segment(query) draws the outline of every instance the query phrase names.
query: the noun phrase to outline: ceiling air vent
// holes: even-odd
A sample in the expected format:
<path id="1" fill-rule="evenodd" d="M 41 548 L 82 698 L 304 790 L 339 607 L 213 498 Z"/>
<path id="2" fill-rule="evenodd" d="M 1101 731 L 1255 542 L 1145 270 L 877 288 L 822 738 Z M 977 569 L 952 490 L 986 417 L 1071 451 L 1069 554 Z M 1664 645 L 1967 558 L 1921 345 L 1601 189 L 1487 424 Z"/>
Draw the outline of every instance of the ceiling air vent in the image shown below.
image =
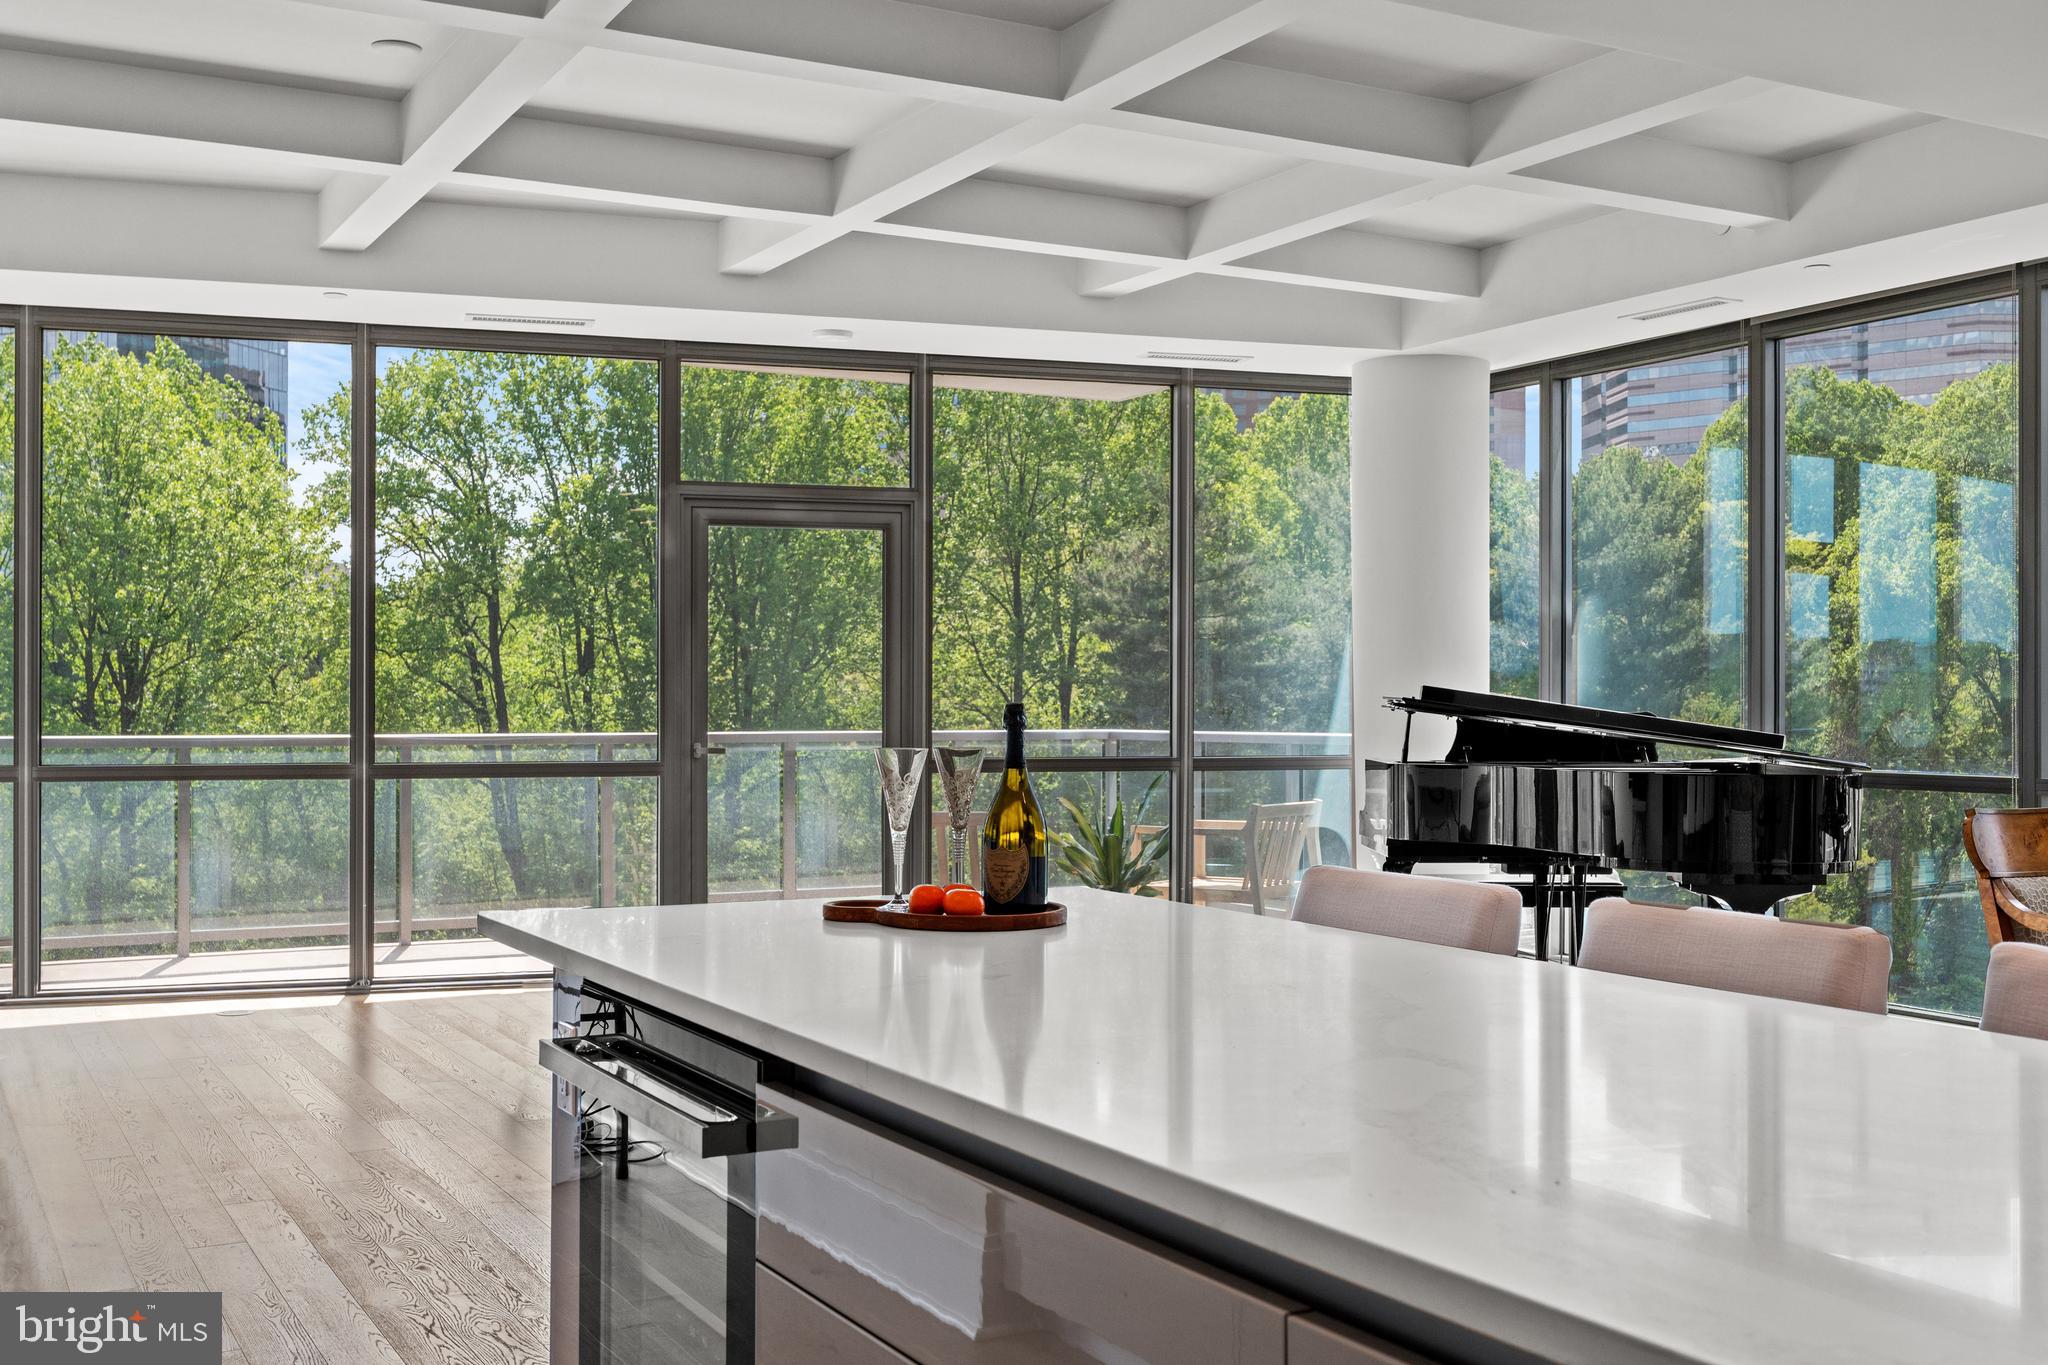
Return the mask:
<path id="1" fill-rule="evenodd" d="M 1726 306 L 1740 301 L 1732 298 L 1714 296 L 1662 307 L 1634 314 L 1622 315 L 1624 320 L 1655 321 L 1674 316 Z"/>
<path id="2" fill-rule="evenodd" d="M 1146 359 L 1194 364 L 1238 364 L 1252 358 L 1249 354 L 1194 353 L 1159 351 L 1148 351 Z"/>
<path id="3" fill-rule="evenodd" d="M 465 315 L 470 322 L 530 327 L 584 328 L 594 325 L 594 318 L 536 316 L 471 312 Z"/>

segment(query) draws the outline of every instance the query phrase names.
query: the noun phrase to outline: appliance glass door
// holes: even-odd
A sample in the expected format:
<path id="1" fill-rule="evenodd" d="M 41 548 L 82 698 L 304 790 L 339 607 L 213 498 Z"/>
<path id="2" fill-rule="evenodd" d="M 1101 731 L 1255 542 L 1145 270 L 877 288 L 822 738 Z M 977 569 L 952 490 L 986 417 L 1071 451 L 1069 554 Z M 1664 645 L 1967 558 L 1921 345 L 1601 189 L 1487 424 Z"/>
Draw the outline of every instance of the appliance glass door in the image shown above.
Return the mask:
<path id="1" fill-rule="evenodd" d="M 628 1036 L 580 1035 L 542 1043 L 542 1060 L 557 1076 L 553 1112 L 553 1285 L 552 1365 L 754 1365 L 755 1143 L 772 1139 L 779 1116 Z"/>

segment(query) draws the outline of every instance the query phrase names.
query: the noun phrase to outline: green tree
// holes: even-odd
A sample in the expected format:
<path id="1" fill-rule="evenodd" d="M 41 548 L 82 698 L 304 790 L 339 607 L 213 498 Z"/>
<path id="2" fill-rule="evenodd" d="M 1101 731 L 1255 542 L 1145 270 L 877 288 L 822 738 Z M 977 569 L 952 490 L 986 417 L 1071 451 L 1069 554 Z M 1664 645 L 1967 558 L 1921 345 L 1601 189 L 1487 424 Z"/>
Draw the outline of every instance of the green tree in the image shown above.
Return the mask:
<path id="1" fill-rule="evenodd" d="M 340 732 L 347 724 L 347 580 L 333 556 L 347 501 L 295 495 L 281 421 L 232 380 L 212 378 L 169 337 L 143 356 L 125 355 L 92 338 L 58 341 L 47 358 L 43 399 L 43 723 L 48 734 L 128 736 Z M 143 906 L 167 921 L 171 905 L 170 794 L 164 783 L 122 782 L 53 790 L 45 804 L 46 920 L 53 924 L 130 918 Z M 227 848 L 249 829 L 252 807 L 212 812 L 198 832 Z M 314 844 L 338 831 L 331 813 L 303 813 L 302 844 Z"/>
<path id="2" fill-rule="evenodd" d="M 401 353 L 384 366 L 378 385 L 376 725 L 381 734 L 452 732 L 483 736 L 562 731 L 584 734 L 650 731 L 656 726 L 656 366 L 646 362 L 586 357 L 439 350 Z M 595 868 L 572 850 L 595 848 L 594 808 L 574 778 L 562 783 L 480 777 L 472 785 L 487 799 L 491 830 L 512 894 L 521 899 L 589 895 Z M 305 417 L 310 442 L 317 450 L 344 451 L 349 429 L 348 396 L 342 394 Z M 525 756 L 496 745 L 498 757 Z"/>
<path id="3" fill-rule="evenodd" d="M 43 408 L 43 512 L 48 535 L 43 556 L 44 726 L 52 734 L 144 735 L 333 732 L 346 730 L 346 579 L 333 564 L 332 545 L 347 504 L 320 497 L 303 504 L 294 497 L 279 418 L 252 402 L 237 382 L 210 377 L 168 338 L 143 357 L 119 354 L 96 339 L 58 342 L 49 358 Z"/>
<path id="4" fill-rule="evenodd" d="M 1739 537 L 1730 537 L 1728 523 L 1740 524 L 1743 513 L 1740 491 L 1709 488 L 1719 449 L 1703 442 L 1699 453 L 1677 461 L 1652 448 L 1615 445 L 1583 460 L 1572 477 L 1574 612 L 1580 702 L 1619 710 L 1645 711 L 1716 723 L 1740 723 L 1743 694 L 1741 612 L 1743 571 Z M 1733 595 L 1734 613 L 1717 609 L 1716 592 Z"/>
<path id="5" fill-rule="evenodd" d="M 697 481 L 806 485 L 892 486 L 909 482 L 909 385 L 900 381 L 687 365 L 681 371 L 681 466 L 684 478 Z"/>
<path id="6" fill-rule="evenodd" d="M 1167 394 L 1156 392 L 1109 401 L 1038 394 L 942 387 L 934 399 L 934 719 L 942 727 L 996 727 L 1006 700 L 1023 699 L 1039 728 L 1163 725 L 1167 700 L 1166 678 L 1156 677 L 1142 692 L 1111 697 L 1099 684 L 1112 646 L 1104 629 L 1167 636 L 1168 599 L 1163 577 L 1135 616 L 1106 622 L 1098 611 L 1114 580 L 1097 567 L 1123 557 L 1158 565 L 1164 525 L 1169 439 Z"/>
<path id="7" fill-rule="evenodd" d="M 1493 691 L 1532 698 L 1537 694 L 1539 659 L 1539 503 L 1537 482 L 1510 468 L 1500 457 L 1490 455 L 1489 593 L 1490 597 L 1490 675 Z"/>
<path id="8" fill-rule="evenodd" d="M 1348 399 L 1337 395 L 1306 394 L 1277 396 L 1240 428 L 1236 414 L 1220 394 L 1205 392 L 1197 397 L 1195 547 L 1195 686 L 1198 729 L 1326 732 L 1344 703 L 1351 610 Z"/>

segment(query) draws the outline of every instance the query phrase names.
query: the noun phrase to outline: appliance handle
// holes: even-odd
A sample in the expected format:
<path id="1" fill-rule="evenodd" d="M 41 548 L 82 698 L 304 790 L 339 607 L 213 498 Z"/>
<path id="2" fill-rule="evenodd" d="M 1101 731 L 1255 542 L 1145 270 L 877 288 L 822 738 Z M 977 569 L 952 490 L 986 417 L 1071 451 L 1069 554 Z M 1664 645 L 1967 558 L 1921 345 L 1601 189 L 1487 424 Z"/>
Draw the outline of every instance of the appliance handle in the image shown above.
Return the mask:
<path id="1" fill-rule="evenodd" d="M 709 1160 L 797 1146 L 796 1117 L 724 1086 L 632 1039 L 610 1033 L 540 1040 L 539 1062 L 564 1082 L 684 1146 L 692 1154 Z"/>

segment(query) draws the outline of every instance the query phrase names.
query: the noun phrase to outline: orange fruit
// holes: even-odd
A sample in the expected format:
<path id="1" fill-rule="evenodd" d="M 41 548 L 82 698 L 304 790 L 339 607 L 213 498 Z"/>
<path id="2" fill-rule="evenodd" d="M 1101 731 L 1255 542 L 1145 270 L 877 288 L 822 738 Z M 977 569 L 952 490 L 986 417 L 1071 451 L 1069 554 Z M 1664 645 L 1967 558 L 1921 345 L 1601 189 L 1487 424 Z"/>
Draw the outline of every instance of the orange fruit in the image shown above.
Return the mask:
<path id="1" fill-rule="evenodd" d="M 985 913 L 985 902 L 981 893 L 969 887 L 955 887 L 945 891 L 943 897 L 943 909 L 946 914 L 977 915 Z"/>
<path id="2" fill-rule="evenodd" d="M 941 913 L 946 892 L 937 884 L 919 884 L 908 893 L 908 907 L 911 913 L 932 914 Z"/>

